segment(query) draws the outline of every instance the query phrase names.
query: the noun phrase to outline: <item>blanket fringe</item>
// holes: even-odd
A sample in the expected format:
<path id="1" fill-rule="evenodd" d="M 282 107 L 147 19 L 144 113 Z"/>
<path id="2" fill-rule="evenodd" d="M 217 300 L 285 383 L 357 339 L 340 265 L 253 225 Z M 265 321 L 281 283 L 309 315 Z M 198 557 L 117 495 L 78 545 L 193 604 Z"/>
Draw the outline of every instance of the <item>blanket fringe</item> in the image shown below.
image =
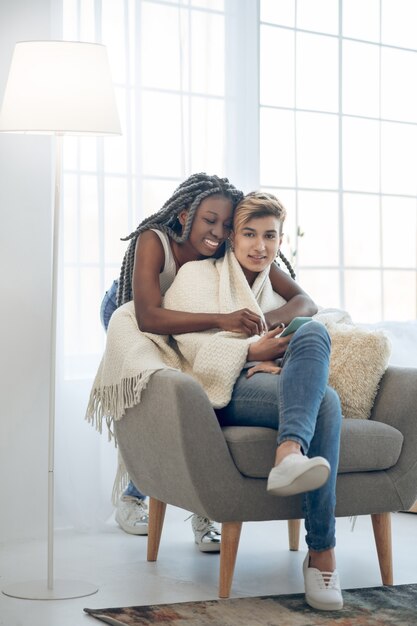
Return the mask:
<path id="1" fill-rule="evenodd" d="M 123 417 L 127 409 L 131 408 L 139 403 L 142 392 L 146 387 L 152 374 L 156 370 L 148 370 L 135 376 L 123 379 L 116 384 L 100 387 L 93 387 L 90 396 L 85 418 L 90 423 L 95 426 L 96 430 L 101 434 L 103 429 L 103 419 L 106 423 L 108 428 L 108 435 L 109 441 L 114 440 L 117 446 L 116 439 L 113 428 L 113 420 L 118 421 Z"/>

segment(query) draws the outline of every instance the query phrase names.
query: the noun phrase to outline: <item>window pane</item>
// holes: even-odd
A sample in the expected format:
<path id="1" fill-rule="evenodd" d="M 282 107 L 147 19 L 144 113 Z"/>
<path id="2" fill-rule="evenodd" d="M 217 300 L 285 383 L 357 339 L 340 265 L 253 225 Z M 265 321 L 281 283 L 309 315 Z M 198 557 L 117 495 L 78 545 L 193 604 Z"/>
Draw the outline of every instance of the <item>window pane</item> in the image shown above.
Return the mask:
<path id="1" fill-rule="evenodd" d="M 334 193 L 306 192 L 298 192 L 298 223 L 301 230 L 304 234 L 298 241 L 299 245 L 298 263 L 303 266 L 310 265 L 328 265 L 337 266 L 339 262 L 339 230 L 338 207 L 338 195 Z"/>
<path id="2" fill-rule="evenodd" d="M 79 140 L 80 169 L 82 171 L 97 171 L 97 139 L 92 137 L 80 137 Z"/>
<path id="3" fill-rule="evenodd" d="M 100 352 L 102 348 L 102 333 L 99 321 L 99 310 L 102 297 L 100 290 L 99 268 L 87 268 L 65 268 L 65 277 L 64 322 L 63 328 L 64 336 L 64 349 L 67 357 L 74 355 L 83 355 Z M 84 372 L 78 375 L 83 377 Z"/>
<path id="4" fill-rule="evenodd" d="M 382 30 L 382 43 L 390 44 L 410 48 L 417 48 L 416 34 L 417 12 L 417 3 L 413 0 L 382 0 L 382 22 L 381 26 Z"/>
<path id="5" fill-rule="evenodd" d="M 417 253 L 416 249 L 417 233 L 417 223 L 416 216 L 417 212 L 416 201 L 415 199 L 402 198 L 382 197 L 382 230 L 383 252 L 383 265 L 390 267 L 417 267 Z"/>
<path id="6" fill-rule="evenodd" d="M 83 263 L 99 263 L 99 241 L 100 235 L 97 190 L 97 180 L 96 176 L 81 176 L 80 181 L 80 196 L 79 229 L 79 249 L 80 261 Z"/>
<path id="7" fill-rule="evenodd" d="M 80 41 L 95 41 L 96 37 L 95 22 L 95 4 L 94 0 L 83 0 L 83 2 L 79 4 L 81 13 L 80 26 Z"/>
<path id="8" fill-rule="evenodd" d="M 417 168 L 417 127 L 405 124 L 386 123 L 382 121 L 381 152 L 381 185 L 383 193 L 394 193 L 415 195 L 417 190 L 417 180 L 416 176 Z"/>
<path id="9" fill-rule="evenodd" d="M 381 272 L 378 270 L 347 270 L 345 273 L 345 309 L 349 312 L 354 323 L 369 322 L 373 322 L 381 319 Z"/>
<path id="10" fill-rule="evenodd" d="M 75 263 L 78 259 L 78 247 L 79 243 L 78 234 L 78 211 L 79 207 L 78 184 L 78 175 L 65 174 L 63 181 L 63 214 L 64 258 L 65 263 Z"/>
<path id="11" fill-rule="evenodd" d="M 295 158 L 294 135 L 294 113 L 289 111 L 281 111 L 270 109 L 261 108 L 260 113 L 260 178 L 262 186 L 294 186 L 295 182 Z"/>
<path id="12" fill-rule="evenodd" d="M 379 197 L 348 193 L 344 195 L 343 207 L 344 223 L 344 264 L 347 266 L 371 267 L 380 265 L 380 220 Z"/>
<path id="13" fill-rule="evenodd" d="M 381 99 L 382 117 L 392 119 L 417 122 L 417 85 L 415 79 L 417 75 L 417 53 L 384 48 L 382 48 L 381 67 L 382 71 L 381 76 Z"/>
<path id="14" fill-rule="evenodd" d="M 338 110 L 338 41 L 332 38 L 304 33 L 297 33 L 297 93 L 296 100 L 298 108 L 315 109 L 332 112 Z"/>
<path id="15" fill-rule="evenodd" d="M 415 271 L 384 271 L 384 319 L 389 320 L 415 320 L 417 316 L 416 301 L 417 303 L 416 282 L 416 275 Z"/>
<path id="16" fill-rule="evenodd" d="M 343 3 L 343 36 L 374 41 L 379 41 L 380 34 L 379 31 L 380 0 L 348 0 Z"/>
<path id="17" fill-rule="evenodd" d="M 188 31 L 188 11 L 153 3 L 143 2 L 141 6 L 141 63 L 142 83 L 144 87 L 152 87 L 164 89 L 181 89 L 181 77 L 183 82 L 182 88 L 188 89 L 188 73 L 187 63 L 189 50 Z M 181 59 L 186 64 L 181 75 Z M 181 32 L 181 43 L 179 37 L 179 32 Z M 179 48 L 182 43 L 183 49 Z"/>
<path id="18" fill-rule="evenodd" d="M 339 270 L 326 270 L 322 269 L 316 270 L 309 270 L 304 268 L 298 273 L 297 281 L 300 285 L 312 298 L 318 306 L 323 307 L 339 308 L 341 306 L 339 292 Z"/>
<path id="19" fill-rule="evenodd" d="M 140 221 L 151 215 L 161 209 L 164 204 L 172 195 L 176 188 L 180 183 L 182 181 L 162 180 L 144 180 L 142 183 L 142 203 L 141 201 L 142 213 L 139 220 Z"/>
<path id="20" fill-rule="evenodd" d="M 261 104 L 275 105 L 290 107 L 294 107 L 294 32 L 288 30 L 267 26 L 262 26 L 260 37 L 260 100 Z"/>
<path id="21" fill-rule="evenodd" d="M 191 31 L 192 35 L 191 58 L 191 87 L 192 91 L 202 94 L 219 95 L 224 95 L 225 80 L 224 75 L 225 58 L 224 47 L 224 16 L 216 14 L 194 11 L 192 15 Z"/>
<path id="22" fill-rule="evenodd" d="M 348 41 L 343 41 L 343 87 L 342 91 L 343 95 L 343 112 L 345 113 L 379 117 L 379 49 L 377 46 Z"/>
<path id="23" fill-rule="evenodd" d="M 195 172 L 201 171 L 212 172 L 220 176 L 224 174 L 224 101 L 205 98 L 192 98 L 191 105 L 191 170 Z"/>
<path id="24" fill-rule="evenodd" d="M 353 118 L 343 118 L 343 185 L 346 190 L 351 190 L 379 192 L 379 122 L 375 121 Z"/>
<path id="25" fill-rule="evenodd" d="M 321 114 L 297 113 L 297 142 L 298 164 L 298 183 L 302 187 L 333 189 L 338 188 L 338 120 L 336 116 L 325 115 Z"/>
<path id="26" fill-rule="evenodd" d="M 68 136 L 64 136 L 63 145 L 63 167 L 67 170 L 73 170 L 77 169 L 78 165 L 78 150 L 79 142 L 80 138 Z"/>
<path id="27" fill-rule="evenodd" d="M 142 114 L 144 122 L 141 129 L 142 135 L 141 139 L 143 170 L 144 175 L 157 175 L 175 177 L 182 177 L 181 146 L 186 144 L 186 137 L 181 135 L 185 132 L 185 123 L 186 115 L 182 112 L 181 104 L 186 107 L 186 102 L 181 103 L 181 96 L 158 93 L 148 93 L 144 92 L 142 100 Z"/>
<path id="28" fill-rule="evenodd" d="M 106 46 L 108 54 L 112 79 L 116 83 L 122 83 L 127 79 L 126 68 L 125 41 L 125 30 L 124 25 L 125 17 L 124 10 L 125 2 L 115 2 L 112 0 L 102 0 L 101 4 L 102 22 L 101 26 L 102 36 L 102 43 Z"/>
<path id="29" fill-rule="evenodd" d="M 296 225 L 296 213 L 295 192 L 292 190 L 288 190 L 269 188 L 262 188 L 262 190 L 275 195 L 284 206 L 286 208 L 287 214 L 283 227 L 283 240 L 280 249 L 295 270 L 297 251 L 298 241 Z M 280 261 L 282 269 L 286 270 L 285 266 Z"/>
<path id="30" fill-rule="evenodd" d="M 78 0 L 63 0 L 62 7 L 63 17 L 62 21 L 63 25 L 63 40 L 70 41 L 78 41 L 78 31 L 77 27 L 78 21 Z"/>
<path id="31" fill-rule="evenodd" d="M 190 0 L 191 5 L 193 6 L 211 9 L 211 10 L 224 11 L 224 0 Z"/>
<path id="32" fill-rule="evenodd" d="M 280 0 L 278 3 L 277 0 L 260 0 L 260 17 L 261 21 L 266 22 L 294 27 L 295 23 L 295 0 Z"/>
<path id="33" fill-rule="evenodd" d="M 339 26 L 338 21 L 338 7 L 339 3 L 334 0 L 298 0 L 297 5 L 297 27 L 304 29 L 337 34 Z"/>
<path id="34" fill-rule="evenodd" d="M 126 179 L 118 178 L 106 178 L 105 183 L 104 192 L 105 196 L 104 219 L 104 235 L 105 257 L 107 262 L 114 263 L 121 263 L 124 254 L 127 247 L 127 242 L 120 241 L 120 238 L 130 234 L 128 219 L 127 184 Z"/>

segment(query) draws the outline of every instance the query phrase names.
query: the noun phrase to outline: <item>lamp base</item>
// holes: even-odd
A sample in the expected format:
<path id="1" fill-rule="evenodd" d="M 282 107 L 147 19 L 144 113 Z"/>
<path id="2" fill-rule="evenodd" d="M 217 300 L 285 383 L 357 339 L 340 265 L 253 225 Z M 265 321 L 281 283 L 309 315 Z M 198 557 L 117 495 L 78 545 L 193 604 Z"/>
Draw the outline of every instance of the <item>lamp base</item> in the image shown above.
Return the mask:
<path id="1" fill-rule="evenodd" d="M 51 600 L 70 599 L 82 597 L 94 594 L 98 591 L 98 587 L 88 582 L 69 580 L 55 580 L 52 589 L 48 589 L 46 581 L 30 581 L 12 584 L 2 589 L 3 594 L 20 599 L 41 600 Z"/>

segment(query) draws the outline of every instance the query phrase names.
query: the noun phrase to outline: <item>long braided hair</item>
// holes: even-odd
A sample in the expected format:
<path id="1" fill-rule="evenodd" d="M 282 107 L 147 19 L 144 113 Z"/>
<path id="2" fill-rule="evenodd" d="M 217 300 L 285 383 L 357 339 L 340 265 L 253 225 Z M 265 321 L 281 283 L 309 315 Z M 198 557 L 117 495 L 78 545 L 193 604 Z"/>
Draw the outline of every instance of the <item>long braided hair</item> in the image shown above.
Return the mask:
<path id="1" fill-rule="evenodd" d="M 160 210 L 142 221 L 132 233 L 121 240 L 130 242 L 123 259 L 120 275 L 117 296 L 117 303 L 118 307 L 132 299 L 132 279 L 136 242 L 140 234 L 146 230 L 153 229 L 161 230 L 178 243 L 184 243 L 189 237 L 196 211 L 203 200 L 211 195 L 218 194 L 231 200 L 233 209 L 243 197 L 243 193 L 232 185 L 227 178 L 220 178 L 215 175 L 210 176 L 205 173 L 198 173 L 192 175 L 179 185 L 172 195 L 165 203 Z M 180 212 L 184 210 L 188 210 L 185 224 L 182 229 L 177 218 Z"/>

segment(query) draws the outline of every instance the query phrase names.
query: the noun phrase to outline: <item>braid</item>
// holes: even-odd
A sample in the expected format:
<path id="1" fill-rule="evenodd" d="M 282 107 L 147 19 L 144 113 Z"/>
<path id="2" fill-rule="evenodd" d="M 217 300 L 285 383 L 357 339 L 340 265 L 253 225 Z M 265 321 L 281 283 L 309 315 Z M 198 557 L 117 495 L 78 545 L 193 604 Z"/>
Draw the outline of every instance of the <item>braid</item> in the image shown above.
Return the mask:
<path id="1" fill-rule="evenodd" d="M 278 255 L 283 262 L 287 268 L 294 281 L 296 277 L 296 275 L 291 264 L 285 256 L 280 250 L 278 254 Z"/>
<path id="2" fill-rule="evenodd" d="M 215 175 L 211 176 L 204 173 L 198 173 L 192 175 L 179 185 L 171 197 L 167 200 L 159 211 L 143 220 L 133 232 L 121 240 L 130 242 L 122 263 L 117 294 L 117 307 L 132 300 L 132 280 L 135 251 L 137 239 L 142 232 L 151 229 L 156 229 L 164 232 L 177 243 L 184 243 L 189 237 L 196 211 L 203 200 L 211 195 L 218 194 L 231 200 L 234 209 L 243 197 L 243 193 L 237 189 L 225 178 L 221 178 Z M 181 233 L 177 219 L 180 212 L 187 209 L 187 218 Z"/>

